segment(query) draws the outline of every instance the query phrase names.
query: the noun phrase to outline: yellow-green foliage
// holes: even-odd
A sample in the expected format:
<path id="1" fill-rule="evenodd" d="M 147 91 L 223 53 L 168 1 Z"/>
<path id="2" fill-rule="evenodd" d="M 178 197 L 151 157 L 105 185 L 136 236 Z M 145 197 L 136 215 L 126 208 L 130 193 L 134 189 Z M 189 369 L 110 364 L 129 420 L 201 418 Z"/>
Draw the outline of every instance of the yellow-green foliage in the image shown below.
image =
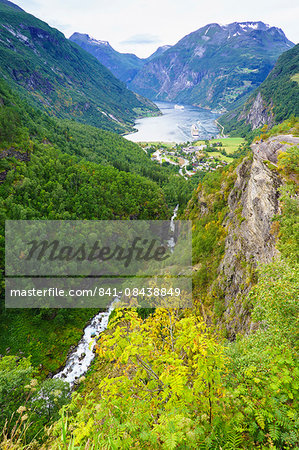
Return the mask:
<path id="1" fill-rule="evenodd" d="M 297 175 L 299 174 L 299 147 L 297 146 L 293 146 L 285 151 L 285 152 L 280 153 L 278 156 L 278 164 L 277 162 L 278 167 L 284 174 L 289 175 L 293 173 Z"/>
<path id="2" fill-rule="evenodd" d="M 103 335 L 98 346 L 99 357 L 107 361 L 114 360 L 115 372 L 100 380 L 96 396 L 92 392 L 82 401 L 77 394 L 66 412 L 68 416 L 68 430 L 65 440 L 66 444 L 72 439 L 75 445 L 85 445 L 89 440 L 99 448 L 103 448 L 111 442 L 112 448 L 132 449 L 130 448 L 167 449 L 183 448 L 187 441 L 189 448 L 197 448 L 203 434 L 202 425 L 206 423 L 211 424 L 224 395 L 224 389 L 221 383 L 221 374 L 225 363 L 224 349 L 209 332 L 202 320 L 194 316 L 184 317 L 179 312 L 159 309 L 145 321 L 139 318 L 135 311 L 119 312 L 110 325 L 111 332 Z M 59 438 L 57 443 L 52 443 L 52 449 L 59 445 Z"/>
<path id="3" fill-rule="evenodd" d="M 297 82 L 299 85 L 299 73 L 297 73 L 291 77 L 291 80 Z"/>
<path id="4" fill-rule="evenodd" d="M 278 225 L 278 236 L 279 238 L 277 244 L 278 249 L 282 252 L 283 256 L 288 259 L 299 262 L 299 207 L 298 198 L 295 185 L 294 183 L 287 183 L 280 188 L 281 195 L 280 200 L 282 214 L 276 217 Z"/>
<path id="5" fill-rule="evenodd" d="M 281 134 L 292 134 L 298 137 L 299 133 L 299 118 L 297 117 L 292 116 L 287 120 L 286 120 L 279 124 L 269 129 L 267 125 L 266 125 L 261 129 L 262 133 L 261 135 L 257 137 L 258 141 L 260 139 L 264 139 L 264 140 L 272 136 L 278 135 Z"/>
<path id="6" fill-rule="evenodd" d="M 97 347 L 100 361 L 109 365 L 109 374 L 105 375 L 105 370 L 93 375 L 94 390 L 88 383 L 88 392 L 82 390 L 74 395 L 71 403 L 63 411 L 61 420 L 56 425 L 47 444 L 52 449 L 68 448 L 159 449 L 249 450 L 274 448 L 295 449 L 298 437 L 298 357 L 295 346 L 295 336 L 297 328 L 298 305 L 297 300 L 299 267 L 281 261 L 260 269 L 260 281 L 251 292 L 250 300 L 254 306 L 253 318 L 262 324 L 256 332 L 224 347 L 200 319 L 190 312 L 160 309 L 143 321 L 134 310 L 126 312 L 119 310 L 110 324 L 110 328 L 101 338 Z"/>

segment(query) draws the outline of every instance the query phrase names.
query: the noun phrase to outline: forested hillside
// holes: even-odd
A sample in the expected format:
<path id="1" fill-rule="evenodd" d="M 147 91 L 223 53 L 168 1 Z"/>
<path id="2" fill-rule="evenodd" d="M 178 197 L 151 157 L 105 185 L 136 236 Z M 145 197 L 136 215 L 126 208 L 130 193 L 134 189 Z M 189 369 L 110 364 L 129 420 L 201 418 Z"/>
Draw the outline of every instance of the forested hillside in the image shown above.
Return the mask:
<path id="1" fill-rule="evenodd" d="M 4 80 L 0 80 L 0 194 L 2 238 L 1 243 L 2 262 L 4 257 L 4 219 L 53 219 L 164 219 L 169 218 L 175 205 L 180 204 L 182 209 L 187 203 L 194 187 L 183 178 L 178 176 L 170 167 L 163 167 L 151 161 L 148 155 L 138 146 L 113 133 L 71 121 L 50 117 L 19 98 L 15 90 L 10 89 Z M 34 365 L 42 364 L 43 374 L 55 370 L 62 364 L 70 346 L 77 341 L 87 319 L 93 316 L 94 312 L 83 310 L 80 315 L 62 310 L 58 312 L 5 311 L 1 302 L 1 326 L 5 333 L 1 333 L 0 344 L 0 354 L 5 353 L 7 348 L 16 353 L 20 350 L 31 356 Z M 26 336 L 31 336 L 30 341 L 26 340 Z M 15 333 L 7 332 L 14 329 Z M 56 339 L 58 333 L 60 340 Z"/>
<path id="2" fill-rule="evenodd" d="M 170 167 L 163 167 L 153 162 L 137 144 L 132 143 L 117 135 L 94 127 L 67 120 L 59 120 L 54 117 L 50 117 L 31 106 L 16 95 L 16 91 L 12 91 L 4 80 L 0 81 L 0 99 L 2 107 L 0 107 L 1 135 L 2 148 L 9 148 L 12 144 L 15 149 L 23 151 L 31 146 L 33 142 L 53 146 L 63 152 L 101 165 L 114 167 L 122 171 L 131 172 L 145 177 L 157 183 L 164 191 L 169 205 L 174 206 L 179 202 L 183 208 L 190 197 L 193 186 L 181 177 L 176 176 L 176 172 Z"/>
<path id="3" fill-rule="evenodd" d="M 273 136 L 281 146 L 276 146 L 276 165 L 260 157 L 256 149 L 244 159 L 205 178 L 196 190 L 184 216 L 193 220 L 193 269 L 195 306 L 193 310 L 156 310 L 145 318 L 134 311 L 117 311 L 111 320 L 109 328 L 98 341 L 98 356 L 92 371 L 81 380 L 80 387 L 67 407 L 62 410 L 60 419 L 50 431 L 50 447 L 56 449 L 64 446 L 104 448 L 112 442 L 115 448 L 216 449 L 295 449 L 298 442 L 298 349 L 296 345 L 298 274 L 298 199 L 297 192 L 299 155 L 298 146 L 286 145 L 282 138 Z M 290 134 L 298 136 L 298 122 L 292 121 L 283 124 Z M 276 206 L 267 189 L 276 194 Z M 266 189 L 263 199 L 257 189 Z M 264 205 L 264 218 L 260 213 L 260 204 Z M 263 230 L 258 234 L 258 227 L 263 224 Z"/>
<path id="4" fill-rule="evenodd" d="M 136 117 L 159 112 L 157 107 L 152 103 L 128 90 L 125 85 L 113 76 L 111 72 L 88 53 L 75 44 L 66 39 L 62 33 L 19 8 L 15 8 L 0 0 L 0 74 L 32 104 L 57 117 L 72 119 L 108 130 L 112 130 L 121 133 L 132 130 Z"/>
<path id="5" fill-rule="evenodd" d="M 166 203 L 163 192 L 154 179 L 167 185 L 171 176 L 161 173 L 139 147 L 114 134 L 71 122 L 65 122 L 48 116 L 30 107 L 8 88 L 6 82 L 0 81 L 0 198 L 1 220 L 1 266 L 4 267 L 4 219 L 49 219 L 53 220 L 62 219 L 164 219 L 170 217 L 171 211 Z M 43 364 L 43 371 L 56 370 L 62 363 L 71 343 L 75 343 L 87 319 L 94 314 L 90 311 L 81 311 L 80 315 L 66 312 L 11 311 L 3 309 L 3 301 L 1 301 L 1 329 L 6 331 L 0 336 L 0 353 L 3 354 L 9 348 L 16 353 L 20 350 L 31 356 L 34 365 Z M 51 348 L 55 349 L 57 355 L 53 360 Z M 122 168 L 127 171 L 120 171 L 116 167 Z M 62 337 L 57 341 L 57 333 Z M 140 175 L 144 172 L 147 178 Z M 178 201 L 173 197 L 172 202 Z"/>
<path id="6" fill-rule="evenodd" d="M 271 127 L 275 124 L 279 123 L 293 115 L 299 117 L 299 44 L 280 56 L 275 66 L 266 79 L 259 87 L 249 98 L 245 104 L 222 116 L 218 121 L 225 127 L 225 132 L 229 132 L 238 135 L 243 135 L 264 125 Z"/>
<path id="7" fill-rule="evenodd" d="M 4 344 L 12 347 L 0 363 L 0 373 L 7 386 L 0 394 L 0 403 L 4 412 L 1 423 L 3 427 L 2 444 L 16 449 L 31 441 L 30 448 L 105 448 L 112 442 L 115 448 L 216 449 L 253 449 L 278 448 L 295 449 L 298 438 L 298 356 L 296 344 L 298 275 L 298 146 L 286 143 L 286 134 L 298 136 L 299 123 L 292 119 L 265 137 L 266 142 L 254 146 L 251 153 L 230 165 L 206 176 L 195 191 L 182 217 L 193 220 L 193 260 L 194 308 L 187 310 L 117 310 L 111 318 L 108 330 L 102 334 L 97 346 L 98 355 L 90 372 L 79 381 L 79 387 L 70 399 L 67 395 L 69 386 L 61 380 L 50 379 L 43 381 L 43 374 L 58 367 L 74 337 L 80 333 L 80 326 L 92 311 L 81 310 L 80 317 L 65 310 L 58 311 L 6 313 L 2 327 L 11 333 L 4 333 Z M 34 144 L 30 162 L 11 161 L 14 170 L 9 171 L 2 186 L 2 211 L 18 217 L 75 217 L 74 204 L 82 217 L 92 218 L 99 214 L 135 214 L 139 217 L 162 217 L 167 211 L 161 191 L 151 182 L 118 171 L 61 154 L 49 144 Z M 98 183 L 109 183 L 118 180 L 114 187 L 120 200 L 127 194 L 135 196 L 133 203 L 120 202 L 119 209 L 111 188 L 102 210 L 92 198 L 101 194 L 97 189 Z M 147 209 L 138 210 L 146 183 L 153 193 Z M 26 354 L 32 354 L 32 363 L 23 355 L 13 356 L 22 342 Z M 270 163 L 263 149 L 272 149 L 268 136 L 276 140 Z M 15 419 L 5 426 L 5 419 L 17 410 Z M 40 203 L 34 196 L 38 188 L 35 182 L 44 184 L 39 192 Z M 64 202 L 51 203 L 57 192 Z M 68 202 L 68 196 L 60 186 L 66 188 L 73 200 Z M 38 373 L 34 372 L 37 361 L 40 365 Z M 49 172 L 52 179 L 46 181 Z"/>
<path id="8" fill-rule="evenodd" d="M 0 422 L 0 450 L 140 450 L 298 450 L 299 434 L 298 396 L 299 386 L 298 343 L 299 237 L 298 216 L 299 157 L 298 84 L 298 46 L 283 54 L 267 79 L 242 108 L 221 120 L 225 128 L 247 137 L 235 139 L 233 155 L 225 137 L 173 147 L 183 159 L 190 149 L 197 159 L 212 162 L 192 175 L 161 158 L 161 164 L 150 159 L 160 144 L 137 145 L 118 135 L 131 127 L 137 115 L 157 111 L 150 102 L 132 93 L 96 60 L 55 30 L 6 0 L 0 0 Z M 184 270 L 175 265 L 177 276 L 188 276 L 192 284 L 193 306 L 188 308 L 117 308 L 114 301 L 108 311 L 82 308 L 5 308 L 5 230 L 5 220 L 127 220 L 164 220 L 177 215 L 177 219 L 192 221 L 192 260 Z M 259 22 L 236 23 L 226 26 L 212 24 L 190 35 L 154 57 L 150 81 L 165 76 L 164 67 L 171 67 L 170 87 L 175 99 L 205 101 L 205 106 L 231 105 L 236 99 L 242 100 L 268 71 L 282 47 L 291 46 L 282 31 Z M 174 252 L 184 259 L 186 249 L 176 242 L 178 227 L 172 219 Z M 172 292 L 165 289 L 164 304 L 173 304 Z M 166 266 L 157 278 L 167 286 Z M 218 70 L 219 55 L 228 63 L 223 70 Z M 180 83 L 195 82 L 189 90 L 180 90 Z M 218 164 L 214 154 L 227 157 L 224 164 Z M 236 64 L 236 56 L 240 57 L 240 42 L 243 46 L 241 64 Z M 71 385 L 66 374 L 73 369 Z M 21 250 L 16 256 L 23 260 L 26 256 Z M 267 117 L 261 122 L 251 122 L 254 118 Z M 86 335 L 85 347 L 81 346 L 82 334 Z M 154 82 L 150 87 L 158 92 L 159 86 Z M 211 58 L 216 45 L 218 58 Z M 128 299 L 136 306 L 136 295 Z"/>

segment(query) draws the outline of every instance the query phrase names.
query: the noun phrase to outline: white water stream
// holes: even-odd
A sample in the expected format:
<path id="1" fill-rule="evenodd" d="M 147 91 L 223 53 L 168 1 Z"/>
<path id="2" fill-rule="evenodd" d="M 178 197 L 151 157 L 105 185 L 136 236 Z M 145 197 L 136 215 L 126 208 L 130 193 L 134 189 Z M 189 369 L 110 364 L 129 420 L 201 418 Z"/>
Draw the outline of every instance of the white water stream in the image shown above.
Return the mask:
<path id="1" fill-rule="evenodd" d="M 67 382 L 72 386 L 81 376 L 85 374 L 95 356 L 94 349 L 96 342 L 96 337 L 107 328 L 109 317 L 113 309 L 113 301 L 107 311 L 99 313 L 92 318 L 89 324 L 85 327 L 83 336 L 74 350 L 69 355 L 63 369 L 54 376 L 54 378 L 59 378 Z"/>
<path id="2" fill-rule="evenodd" d="M 86 373 L 91 363 L 95 356 L 94 349 L 96 342 L 96 338 L 107 328 L 110 315 L 114 308 L 114 304 L 118 301 L 117 297 L 111 304 L 107 310 L 107 311 L 99 313 L 92 318 L 89 324 L 85 327 L 83 336 L 76 347 L 68 356 L 65 365 L 62 370 L 57 373 L 53 378 L 58 378 L 69 383 L 72 388 L 78 379 Z M 173 250 L 175 243 L 174 236 L 175 226 L 174 221 L 178 212 L 179 205 L 177 205 L 174 210 L 170 223 L 170 231 L 172 235 L 168 242 L 168 246 Z"/>

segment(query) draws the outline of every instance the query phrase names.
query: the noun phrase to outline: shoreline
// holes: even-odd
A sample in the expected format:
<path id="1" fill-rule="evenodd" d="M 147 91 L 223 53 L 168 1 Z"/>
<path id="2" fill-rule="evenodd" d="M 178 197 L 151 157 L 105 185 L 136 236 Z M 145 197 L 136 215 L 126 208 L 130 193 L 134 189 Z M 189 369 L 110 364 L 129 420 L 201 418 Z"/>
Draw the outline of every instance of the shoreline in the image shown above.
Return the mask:
<path id="1" fill-rule="evenodd" d="M 224 127 L 219 123 L 217 119 L 215 119 L 215 122 L 216 126 L 221 128 L 220 133 L 221 131 L 220 137 L 222 138 L 226 138 L 226 136 L 224 134 Z"/>
<path id="2" fill-rule="evenodd" d="M 195 142 L 199 139 L 210 139 L 220 132 L 215 121 L 216 116 L 208 110 L 192 105 L 184 105 L 184 110 L 177 110 L 174 103 L 166 102 L 157 102 L 157 106 L 163 115 L 153 115 L 139 118 L 135 123 L 134 127 L 134 131 L 127 132 L 122 136 L 128 140 L 135 143 L 149 143 L 158 142 L 171 144 L 175 143 L 180 145 L 186 143 L 190 143 Z M 198 120 L 202 125 L 199 136 L 194 137 L 190 133 L 190 129 L 191 125 L 197 122 Z M 146 121 L 143 119 L 151 119 L 151 121 Z"/>

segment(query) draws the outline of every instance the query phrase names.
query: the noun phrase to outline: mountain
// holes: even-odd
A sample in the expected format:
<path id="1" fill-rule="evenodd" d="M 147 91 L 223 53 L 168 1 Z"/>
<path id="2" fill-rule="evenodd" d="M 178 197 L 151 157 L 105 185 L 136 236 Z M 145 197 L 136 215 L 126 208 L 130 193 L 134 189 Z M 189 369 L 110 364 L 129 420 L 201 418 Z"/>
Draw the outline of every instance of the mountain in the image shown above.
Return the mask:
<path id="1" fill-rule="evenodd" d="M 8 0 L 0 0 L 0 4 L 1 3 L 10 7 L 16 10 L 21 11 L 25 11 L 17 5 L 13 3 Z"/>
<path id="2" fill-rule="evenodd" d="M 114 50 L 108 42 L 94 39 L 87 34 L 82 34 L 75 32 L 69 39 L 94 56 L 116 76 L 117 78 L 126 83 L 131 81 L 144 64 L 144 61 L 133 54 L 123 54 Z"/>
<path id="3" fill-rule="evenodd" d="M 135 119 L 140 116 L 151 113 L 158 113 L 157 107 L 147 100 L 127 89 L 125 85 L 113 76 L 109 70 L 101 64 L 92 56 L 75 44 L 66 39 L 62 33 L 43 22 L 6 1 L 0 0 L 0 76 L 6 79 L 10 85 L 18 88 L 19 92 L 34 104 L 51 114 L 63 118 L 73 119 L 99 127 L 121 133 L 132 129 Z"/>
<path id="4" fill-rule="evenodd" d="M 162 55 L 164 52 L 170 48 L 171 48 L 171 45 L 163 45 L 165 46 L 160 46 L 156 51 L 145 60 L 147 62 L 151 61 L 157 57 Z"/>
<path id="5" fill-rule="evenodd" d="M 193 104 L 210 108 L 231 108 L 232 104 L 239 99 L 243 99 L 264 80 L 274 65 L 279 55 L 294 45 L 288 40 L 281 29 L 267 25 L 262 22 L 247 22 L 241 23 L 235 22 L 225 26 L 214 23 L 205 26 L 181 39 L 177 44 L 168 49 L 161 55 L 144 65 L 129 86 L 133 90 L 154 100 L 162 100 Z"/>
<path id="6" fill-rule="evenodd" d="M 167 45 L 159 47 L 152 55 L 145 59 L 138 58 L 136 55 L 128 53 L 120 53 L 113 49 L 109 42 L 95 39 L 86 34 L 76 32 L 71 35 L 69 39 L 94 56 L 114 74 L 120 80 L 127 84 L 131 82 L 144 65 L 156 57 L 164 53 L 170 46 Z"/>
<path id="7" fill-rule="evenodd" d="M 145 59 L 141 59 L 132 54 L 123 54 L 114 50 L 108 42 L 94 39 L 87 34 L 75 33 L 69 39 L 94 56 L 118 78 L 127 84 L 130 89 L 153 100 L 163 100 L 197 105 L 204 107 L 225 110 L 244 102 L 247 96 L 264 81 L 280 54 L 291 48 L 294 44 L 288 40 L 281 29 L 267 25 L 262 22 L 235 22 L 229 25 L 209 24 L 186 36 L 173 46 L 166 45 L 158 48 L 151 56 Z"/>
<path id="8" fill-rule="evenodd" d="M 280 56 L 276 64 L 266 79 L 251 95 L 244 105 L 237 108 L 229 112 L 220 118 L 219 122 L 224 126 L 226 132 L 241 134 L 254 130 L 266 124 L 270 126 L 289 118 L 292 115 L 299 116 L 299 43 L 297 45 Z"/>

